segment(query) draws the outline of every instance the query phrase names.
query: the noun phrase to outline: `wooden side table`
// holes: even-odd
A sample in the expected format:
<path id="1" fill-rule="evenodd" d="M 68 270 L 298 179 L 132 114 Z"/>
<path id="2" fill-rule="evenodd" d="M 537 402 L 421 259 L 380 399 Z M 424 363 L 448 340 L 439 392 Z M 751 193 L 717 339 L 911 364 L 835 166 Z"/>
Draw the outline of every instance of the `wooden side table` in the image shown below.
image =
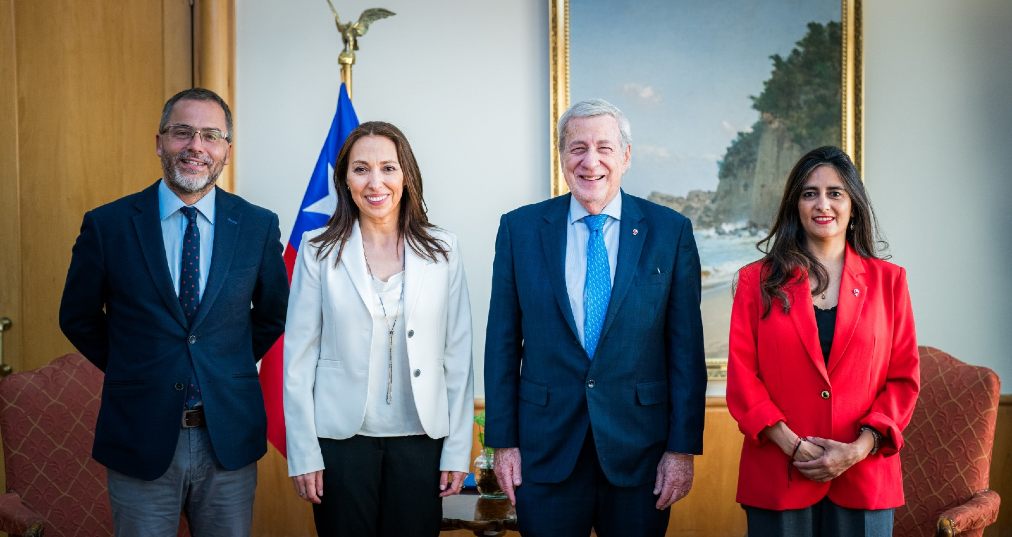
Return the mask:
<path id="1" fill-rule="evenodd" d="M 516 514 L 515 510 L 508 499 L 488 499 L 482 498 L 476 493 L 464 493 L 443 498 L 442 530 L 456 530 L 460 529 L 472 531 L 476 537 L 501 537 L 509 530 L 518 530 Z"/>

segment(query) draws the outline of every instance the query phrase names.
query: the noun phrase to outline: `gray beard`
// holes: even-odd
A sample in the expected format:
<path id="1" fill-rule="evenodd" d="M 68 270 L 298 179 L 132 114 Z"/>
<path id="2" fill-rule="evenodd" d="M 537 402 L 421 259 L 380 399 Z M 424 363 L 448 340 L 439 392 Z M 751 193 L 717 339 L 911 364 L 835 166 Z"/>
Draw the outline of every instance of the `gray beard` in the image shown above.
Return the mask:
<path id="1" fill-rule="evenodd" d="M 170 184 L 182 191 L 189 194 L 198 193 L 215 184 L 219 174 L 196 176 L 188 176 L 181 173 L 176 170 L 171 170 L 171 173 L 166 173 L 166 178 Z"/>
<path id="2" fill-rule="evenodd" d="M 162 161 L 163 173 L 164 177 L 168 183 L 183 192 L 189 194 L 193 194 L 201 192 L 213 186 L 220 175 L 223 168 L 219 167 L 216 169 L 212 166 L 207 174 L 199 176 L 189 176 L 178 171 L 175 167 L 174 162 L 170 161 L 168 157 L 162 156 Z"/>

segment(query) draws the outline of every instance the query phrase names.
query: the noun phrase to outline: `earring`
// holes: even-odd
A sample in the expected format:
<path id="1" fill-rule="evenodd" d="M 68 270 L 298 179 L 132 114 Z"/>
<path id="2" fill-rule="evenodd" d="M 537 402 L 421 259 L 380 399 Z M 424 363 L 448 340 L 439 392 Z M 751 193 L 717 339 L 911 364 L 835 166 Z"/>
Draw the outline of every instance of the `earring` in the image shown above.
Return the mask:
<path id="1" fill-rule="evenodd" d="M 852 231 L 854 230 L 854 223 L 852 222 L 850 222 L 849 226 L 849 230 Z"/>

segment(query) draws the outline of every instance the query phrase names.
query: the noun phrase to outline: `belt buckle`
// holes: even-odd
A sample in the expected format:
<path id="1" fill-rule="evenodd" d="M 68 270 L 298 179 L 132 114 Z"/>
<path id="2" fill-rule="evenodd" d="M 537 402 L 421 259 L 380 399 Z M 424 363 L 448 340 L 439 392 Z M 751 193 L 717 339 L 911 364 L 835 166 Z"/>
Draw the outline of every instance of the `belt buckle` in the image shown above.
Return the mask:
<path id="1" fill-rule="evenodd" d="M 182 428 L 193 428 L 200 427 L 203 422 L 202 409 L 198 408 L 196 409 L 190 409 L 184 410 L 181 420 Z"/>

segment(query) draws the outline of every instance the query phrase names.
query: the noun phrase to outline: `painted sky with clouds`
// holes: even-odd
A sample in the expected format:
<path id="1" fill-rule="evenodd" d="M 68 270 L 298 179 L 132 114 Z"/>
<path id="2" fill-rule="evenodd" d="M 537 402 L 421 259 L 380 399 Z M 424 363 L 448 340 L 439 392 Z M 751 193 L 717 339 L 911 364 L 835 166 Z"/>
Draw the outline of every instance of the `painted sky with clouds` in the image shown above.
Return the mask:
<path id="1" fill-rule="evenodd" d="M 812 21 L 823 23 L 840 19 L 840 0 L 570 0 L 571 102 L 602 96 L 622 109 L 631 120 L 633 139 L 633 166 L 624 179 L 624 188 L 634 195 L 647 196 L 652 190 L 681 196 L 694 189 L 715 190 L 717 185 L 717 163 L 738 131 L 747 129 L 759 118 L 748 96 L 759 94 L 773 67 L 769 57 L 774 54 L 787 55 Z"/>

